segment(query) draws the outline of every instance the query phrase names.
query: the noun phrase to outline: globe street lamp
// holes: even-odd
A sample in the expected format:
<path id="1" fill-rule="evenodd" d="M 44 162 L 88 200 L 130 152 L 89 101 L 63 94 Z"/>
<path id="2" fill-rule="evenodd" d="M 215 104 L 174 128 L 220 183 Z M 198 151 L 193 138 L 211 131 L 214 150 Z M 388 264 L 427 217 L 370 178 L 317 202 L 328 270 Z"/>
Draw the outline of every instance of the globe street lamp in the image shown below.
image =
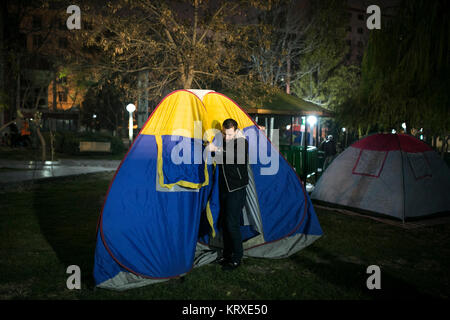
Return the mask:
<path id="1" fill-rule="evenodd" d="M 129 113 L 129 136 L 130 146 L 133 140 L 133 114 L 132 114 L 136 109 L 135 105 L 133 104 L 128 104 L 126 107 L 126 109 Z"/>
<path id="2" fill-rule="evenodd" d="M 315 116 L 309 116 L 307 119 L 307 121 L 311 128 L 314 127 L 317 122 L 317 117 Z"/>
<path id="3" fill-rule="evenodd" d="M 347 135 L 348 137 L 346 130 L 345 126 L 344 128 L 343 126 L 342 131 L 345 137 L 345 145 L 344 145 L 346 149 L 347 145 Z"/>
<path id="4" fill-rule="evenodd" d="M 309 125 L 310 129 L 310 136 L 314 137 L 314 127 L 317 123 L 318 120 L 316 116 L 312 115 L 313 116 L 308 116 L 306 121 Z M 318 133 L 318 128 L 316 128 L 316 132 Z M 313 139 L 310 139 L 310 141 L 313 141 Z M 307 132 L 306 130 L 304 131 Z M 305 128 L 306 129 L 306 125 Z"/>

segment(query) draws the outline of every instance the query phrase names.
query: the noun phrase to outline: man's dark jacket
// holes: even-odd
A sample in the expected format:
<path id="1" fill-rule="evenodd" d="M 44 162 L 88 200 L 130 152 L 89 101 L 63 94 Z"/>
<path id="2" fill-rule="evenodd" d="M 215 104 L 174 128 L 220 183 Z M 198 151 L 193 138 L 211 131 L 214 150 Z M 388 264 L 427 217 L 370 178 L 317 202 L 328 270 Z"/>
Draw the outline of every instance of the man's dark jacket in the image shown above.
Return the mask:
<path id="1" fill-rule="evenodd" d="M 325 155 L 325 157 L 332 156 L 336 155 L 337 151 L 336 150 L 336 144 L 334 140 L 327 140 L 323 142 L 321 146 L 322 151 L 324 151 Z"/>
<path id="2" fill-rule="evenodd" d="M 227 192 L 232 192 L 238 190 L 247 186 L 248 182 L 248 171 L 247 167 L 248 161 L 248 141 L 244 138 L 239 138 L 228 141 L 223 140 L 223 148 L 222 150 L 223 164 L 219 164 L 219 178 L 221 189 Z M 227 150 L 231 150 L 231 148 L 235 151 L 231 160 L 231 162 L 227 160 Z M 242 147 L 238 150 L 238 145 L 241 145 L 245 145 L 245 154 L 238 155 L 238 151 L 242 152 Z M 231 158 L 230 154 L 228 157 Z"/>

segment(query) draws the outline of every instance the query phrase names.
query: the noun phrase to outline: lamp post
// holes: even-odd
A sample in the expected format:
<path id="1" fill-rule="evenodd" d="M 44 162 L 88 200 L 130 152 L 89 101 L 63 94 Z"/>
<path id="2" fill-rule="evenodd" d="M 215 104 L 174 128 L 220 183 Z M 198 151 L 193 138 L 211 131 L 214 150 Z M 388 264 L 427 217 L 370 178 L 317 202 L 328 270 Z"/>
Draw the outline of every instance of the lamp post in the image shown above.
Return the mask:
<path id="1" fill-rule="evenodd" d="M 344 128 L 343 126 L 342 131 L 344 135 L 344 142 L 345 140 L 344 148 L 348 147 L 347 146 L 347 134 L 345 126 Z"/>
<path id="2" fill-rule="evenodd" d="M 136 109 L 135 105 L 133 104 L 128 104 L 126 107 L 126 109 L 129 113 L 129 136 L 130 146 L 133 140 L 133 113 Z"/>
<path id="3" fill-rule="evenodd" d="M 310 132 L 311 130 L 310 135 L 312 135 L 313 137 L 314 127 L 317 123 L 318 120 L 316 116 L 312 115 L 307 118 L 307 121 L 310 127 Z"/>
<path id="4" fill-rule="evenodd" d="M 316 125 L 317 121 L 317 117 L 312 115 L 313 116 L 310 116 L 306 117 L 305 126 L 305 139 L 303 160 L 304 166 L 304 175 L 303 177 L 305 189 L 306 189 L 306 182 L 308 174 L 308 169 L 310 169 L 307 162 L 308 143 L 309 145 L 308 136 L 308 125 L 309 123 L 310 131 L 310 135 L 314 134 L 313 133 L 314 127 Z"/>
<path id="5" fill-rule="evenodd" d="M 306 117 L 307 116 L 303 117 L 302 122 L 304 122 L 304 126 L 303 143 L 304 148 L 303 152 L 303 158 L 302 162 L 303 166 L 301 174 L 302 174 L 302 177 L 301 178 L 304 185 L 306 191 L 307 169 L 307 144 L 308 146 L 307 140 L 308 126 L 308 122 Z"/>

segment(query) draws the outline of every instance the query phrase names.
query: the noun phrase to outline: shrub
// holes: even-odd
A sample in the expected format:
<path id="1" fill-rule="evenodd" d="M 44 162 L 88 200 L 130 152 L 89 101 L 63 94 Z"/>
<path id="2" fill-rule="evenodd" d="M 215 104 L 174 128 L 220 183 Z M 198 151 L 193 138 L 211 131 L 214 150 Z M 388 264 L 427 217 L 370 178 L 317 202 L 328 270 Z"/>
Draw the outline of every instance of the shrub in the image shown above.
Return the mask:
<path id="1" fill-rule="evenodd" d="M 119 154 L 125 151 L 125 148 L 121 139 L 120 138 L 108 135 L 96 133 L 78 133 L 70 131 L 56 131 L 55 134 L 55 139 L 54 144 L 55 152 L 60 153 L 72 155 L 80 154 L 79 147 L 80 141 L 111 142 L 111 154 Z M 50 144 L 50 136 L 49 132 L 44 132 L 43 134 L 46 141 L 48 151 L 52 150 L 51 149 Z"/>

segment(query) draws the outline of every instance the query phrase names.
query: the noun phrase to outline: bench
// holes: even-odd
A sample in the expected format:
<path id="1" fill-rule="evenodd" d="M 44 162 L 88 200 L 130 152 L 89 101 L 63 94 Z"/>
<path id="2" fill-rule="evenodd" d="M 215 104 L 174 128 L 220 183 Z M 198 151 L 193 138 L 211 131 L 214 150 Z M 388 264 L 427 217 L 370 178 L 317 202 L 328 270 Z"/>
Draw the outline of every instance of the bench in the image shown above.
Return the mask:
<path id="1" fill-rule="evenodd" d="M 111 143 L 109 142 L 103 142 L 85 141 L 80 141 L 80 152 L 111 152 Z"/>

